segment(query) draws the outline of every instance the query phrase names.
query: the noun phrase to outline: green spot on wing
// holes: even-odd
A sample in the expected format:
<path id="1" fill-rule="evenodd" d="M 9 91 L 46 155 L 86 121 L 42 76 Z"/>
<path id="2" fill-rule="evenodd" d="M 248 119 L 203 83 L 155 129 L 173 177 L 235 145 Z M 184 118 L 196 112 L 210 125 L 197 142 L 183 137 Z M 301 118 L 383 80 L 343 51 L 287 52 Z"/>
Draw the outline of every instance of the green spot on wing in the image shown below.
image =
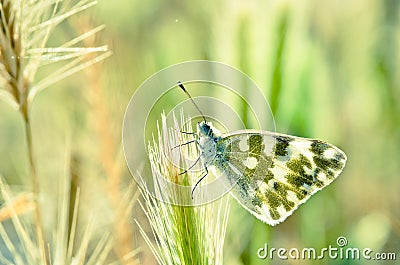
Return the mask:
<path id="1" fill-rule="evenodd" d="M 336 159 L 326 159 L 328 158 L 314 156 L 313 159 L 314 163 L 323 170 L 326 171 L 330 168 L 335 170 L 339 170 L 343 167 L 343 163 L 340 161 Z"/>
<path id="2" fill-rule="evenodd" d="M 300 188 L 294 188 L 293 186 L 282 183 L 281 186 L 282 184 L 287 191 L 292 191 L 300 201 L 301 200 L 309 193 L 307 191 L 302 188 L 298 189 Z"/>
<path id="3" fill-rule="evenodd" d="M 265 194 L 266 197 L 268 201 L 270 214 L 272 218 L 272 219 L 276 220 L 280 218 L 280 215 L 276 208 L 280 206 L 281 204 L 281 200 L 280 202 L 273 192 L 269 191 L 268 190 Z"/>
<path id="4" fill-rule="evenodd" d="M 340 153 L 342 152 L 337 152 L 335 155 L 335 159 L 339 161 L 342 160 L 346 159 L 345 158 L 344 154 Z"/>
<path id="5" fill-rule="evenodd" d="M 288 200 L 287 197 L 288 196 L 287 192 L 288 190 L 286 185 L 282 183 L 275 182 L 274 185 L 274 190 L 280 198 L 279 198 L 281 203 L 284 207 L 286 211 L 288 211 L 294 207 L 294 202 Z"/>
<path id="6" fill-rule="evenodd" d="M 276 211 L 278 210 L 274 208 L 270 208 L 269 211 L 272 219 L 274 220 L 278 220 L 280 217 L 280 215 L 278 211 Z"/>
<path id="7" fill-rule="evenodd" d="M 308 158 L 307 158 L 303 155 L 301 153 L 298 159 L 291 159 L 291 160 L 287 162 L 286 166 L 295 173 L 301 176 L 308 176 L 305 172 L 304 166 L 305 166 L 310 169 L 312 168 L 311 163 Z"/>
<path id="8" fill-rule="evenodd" d="M 274 178 L 274 174 L 269 170 L 267 170 L 267 172 L 263 180 L 265 183 L 269 183 L 267 182 Z"/>
<path id="9" fill-rule="evenodd" d="M 254 156 L 259 156 L 264 148 L 263 139 L 261 135 L 257 134 L 253 134 L 252 136 L 251 134 L 248 140 L 249 147 L 249 151 L 250 153 L 256 155 Z"/>
<path id="10" fill-rule="evenodd" d="M 329 144 L 326 143 L 319 140 L 313 140 L 313 141 L 311 145 L 311 151 L 315 154 L 321 156 L 323 155 L 324 151 L 328 149 L 329 148 Z"/>
<path id="11" fill-rule="evenodd" d="M 311 169 L 312 167 L 311 163 L 308 158 L 301 154 L 300 154 L 299 158 L 290 160 L 286 165 L 292 172 L 292 173 L 287 174 L 286 178 L 289 184 L 291 184 L 299 190 L 302 192 L 295 192 L 298 199 L 303 199 L 307 195 L 307 191 L 304 189 L 304 185 L 310 186 L 310 187 L 314 186 L 321 187 L 325 184 L 316 178 L 317 173 L 316 171 L 314 175 L 306 174 L 304 167 Z"/>
<path id="12" fill-rule="evenodd" d="M 289 145 L 289 143 L 292 139 L 288 137 L 281 136 L 277 136 L 279 137 L 276 137 L 277 143 L 276 141 L 275 150 L 275 155 L 278 156 L 284 156 L 288 155 L 287 149 Z"/>
<path id="13" fill-rule="evenodd" d="M 299 189 L 303 189 L 304 184 L 310 186 L 314 185 L 313 184 L 313 176 L 309 175 L 301 175 L 289 173 L 286 177 L 288 182 Z"/>
<path id="14" fill-rule="evenodd" d="M 314 179 L 317 179 L 318 174 L 322 171 L 321 170 L 320 168 L 316 168 L 314 172 Z M 318 188 L 322 188 L 324 185 L 325 184 L 321 181 L 316 181 L 315 184 Z"/>
<path id="15" fill-rule="evenodd" d="M 252 204 L 260 207 L 261 208 L 263 203 L 260 199 L 260 198 L 256 196 L 257 197 L 253 197 L 252 200 Z"/>

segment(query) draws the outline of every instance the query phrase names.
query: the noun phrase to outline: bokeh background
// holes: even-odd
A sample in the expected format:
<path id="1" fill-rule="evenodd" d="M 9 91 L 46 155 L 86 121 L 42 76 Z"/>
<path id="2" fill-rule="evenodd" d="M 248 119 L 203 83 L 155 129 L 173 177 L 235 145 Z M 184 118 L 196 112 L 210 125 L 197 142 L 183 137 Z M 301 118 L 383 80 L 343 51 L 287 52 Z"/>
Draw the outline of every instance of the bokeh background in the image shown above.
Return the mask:
<path id="1" fill-rule="evenodd" d="M 155 264 L 155 259 L 139 233 L 134 219 L 148 228 L 146 217 L 135 202 L 127 218 L 121 218 L 117 210 L 126 193 L 136 194 L 136 188 L 128 189 L 132 179 L 125 165 L 121 141 L 121 130 L 125 109 L 136 88 L 149 76 L 166 67 L 184 61 L 199 59 L 223 62 L 243 71 L 259 86 L 271 105 L 278 132 L 325 140 L 344 150 L 348 157 L 348 163 L 339 178 L 322 192 L 316 194 L 283 223 L 274 228 L 261 223 L 232 200 L 224 250 L 224 264 L 363 264 L 365 261 L 332 259 L 316 260 L 260 260 L 256 251 L 267 243 L 271 247 L 298 248 L 313 247 L 318 250 L 331 245 L 335 248 L 338 236 L 346 236 L 349 247 L 370 248 L 377 252 L 395 252 L 398 261 L 387 261 L 388 264 L 400 264 L 400 54 L 400 2 L 396 0 L 378 1 L 261 1 L 125 1 L 100 1 L 96 6 L 62 24 L 49 41 L 51 46 L 92 26 L 102 24 L 106 26 L 89 45 L 107 44 L 113 55 L 104 61 L 54 85 L 38 95 L 32 106 L 33 142 L 43 194 L 43 204 L 49 208 L 45 213 L 45 227 L 51 228 L 56 220 L 51 217 L 56 208 L 58 177 L 66 172 L 65 163 L 72 181 L 72 195 L 77 186 L 81 188 L 80 213 L 81 230 L 91 214 L 95 212 L 95 230 L 101 233 L 104 228 L 112 227 L 111 232 L 116 239 L 115 256 L 122 256 L 131 249 L 140 248 L 139 258 L 142 264 Z M 23 122 L 19 114 L 0 100 L 0 172 L 14 190 L 29 189 L 28 168 Z M 384 264 L 384 261 L 370 261 L 370 264 Z M 46 70 L 38 75 L 47 75 Z"/>

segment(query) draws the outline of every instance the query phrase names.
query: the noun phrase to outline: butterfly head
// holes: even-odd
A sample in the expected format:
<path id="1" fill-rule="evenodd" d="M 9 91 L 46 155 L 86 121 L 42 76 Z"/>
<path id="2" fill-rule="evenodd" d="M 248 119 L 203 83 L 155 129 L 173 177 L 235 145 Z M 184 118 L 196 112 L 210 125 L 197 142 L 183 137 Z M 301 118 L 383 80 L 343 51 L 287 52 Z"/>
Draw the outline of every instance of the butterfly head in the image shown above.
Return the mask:
<path id="1" fill-rule="evenodd" d="M 217 129 L 213 126 L 211 122 L 208 122 L 202 121 L 197 123 L 197 132 L 199 136 L 200 137 L 204 137 L 216 139 L 220 137 L 221 135 L 221 134 L 218 129 Z"/>
<path id="2" fill-rule="evenodd" d="M 207 122 L 202 121 L 197 124 L 198 133 L 200 137 L 213 137 L 214 133 L 213 134 L 213 129 L 209 123 Z"/>

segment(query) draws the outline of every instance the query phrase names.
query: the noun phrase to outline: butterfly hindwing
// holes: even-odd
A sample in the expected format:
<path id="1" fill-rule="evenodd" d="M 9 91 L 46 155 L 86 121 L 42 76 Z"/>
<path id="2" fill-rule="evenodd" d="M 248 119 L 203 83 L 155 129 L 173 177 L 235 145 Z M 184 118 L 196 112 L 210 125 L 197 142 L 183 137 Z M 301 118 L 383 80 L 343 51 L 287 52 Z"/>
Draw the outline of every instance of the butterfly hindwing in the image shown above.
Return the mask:
<path id="1" fill-rule="evenodd" d="M 298 206 L 306 201 L 314 193 L 331 183 L 341 173 L 346 161 L 346 157 L 344 153 L 333 145 L 320 141 L 263 131 L 251 130 L 243 130 L 216 138 L 215 151 L 215 156 L 213 160 L 208 159 L 208 165 L 213 166 L 223 172 L 233 187 L 232 191 L 234 196 L 239 202 L 244 207 L 259 219 L 271 225 L 278 224 L 287 218 Z"/>

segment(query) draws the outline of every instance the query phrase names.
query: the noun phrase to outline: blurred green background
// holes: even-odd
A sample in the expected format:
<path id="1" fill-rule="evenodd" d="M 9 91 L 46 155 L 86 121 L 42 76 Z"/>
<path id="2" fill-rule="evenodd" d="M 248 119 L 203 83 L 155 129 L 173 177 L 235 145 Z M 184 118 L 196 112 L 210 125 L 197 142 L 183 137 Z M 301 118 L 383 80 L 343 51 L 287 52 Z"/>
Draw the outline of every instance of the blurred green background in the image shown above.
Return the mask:
<path id="1" fill-rule="evenodd" d="M 108 44 L 114 55 L 90 69 L 75 75 L 54 85 L 37 96 L 32 107 L 34 145 L 43 188 L 49 195 L 57 185 L 57 177 L 63 169 L 65 150 L 70 149 L 75 182 L 82 187 L 82 211 L 88 208 L 97 210 L 102 216 L 95 224 L 101 227 L 112 221 L 114 215 L 112 186 L 123 187 L 132 180 L 124 163 L 121 144 L 121 127 L 125 109 L 136 88 L 149 76 L 166 67 L 183 61 L 199 59 L 219 61 L 240 69 L 254 80 L 270 103 L 276 122 L 278 132 L 325 140 L 341 148 L 348 155 L 348 163 L 339 178 L 322 192 L 317 193 L 282 224 L 272 227 L 260 222 L 233 201 L 225 240 L 224 264 L 362 264 L 364 261 L 335 259 L 313 260 L 260 260 L 256 251 L 267 243 L 271 247 L 296 248 L 337 246 L 336 241 L 339 236 L 346 236 L 349 247 L 370 248 L 377 252 L 395 252 L 398 259 L 387 264 L 400 264 L 400 55 L 400 2 L 396 0 L 380 1 L 236 1 L 101 1 L 98 5 L 74 18 L 57 33 L 62 39 L 89 25 L 105 24 L 106 28 L 98 35 L 97 44 Z M 4 102 L 0 102 L 0 172 L 12 186 L 27 184 L 28 166 L 21 117 Z M 130 239 L 121 240 L 121 245 L 140 246 L 143 264 L 151 264 L 155 262 L 150 251 L 138 232 L 133 217 L 146 224 L 146 217 L 137 208 L 127 225 Z M 49 42 L 57 44 L 57 35 Z M 385 264 L 382 260 L 369 264 Z"/>

